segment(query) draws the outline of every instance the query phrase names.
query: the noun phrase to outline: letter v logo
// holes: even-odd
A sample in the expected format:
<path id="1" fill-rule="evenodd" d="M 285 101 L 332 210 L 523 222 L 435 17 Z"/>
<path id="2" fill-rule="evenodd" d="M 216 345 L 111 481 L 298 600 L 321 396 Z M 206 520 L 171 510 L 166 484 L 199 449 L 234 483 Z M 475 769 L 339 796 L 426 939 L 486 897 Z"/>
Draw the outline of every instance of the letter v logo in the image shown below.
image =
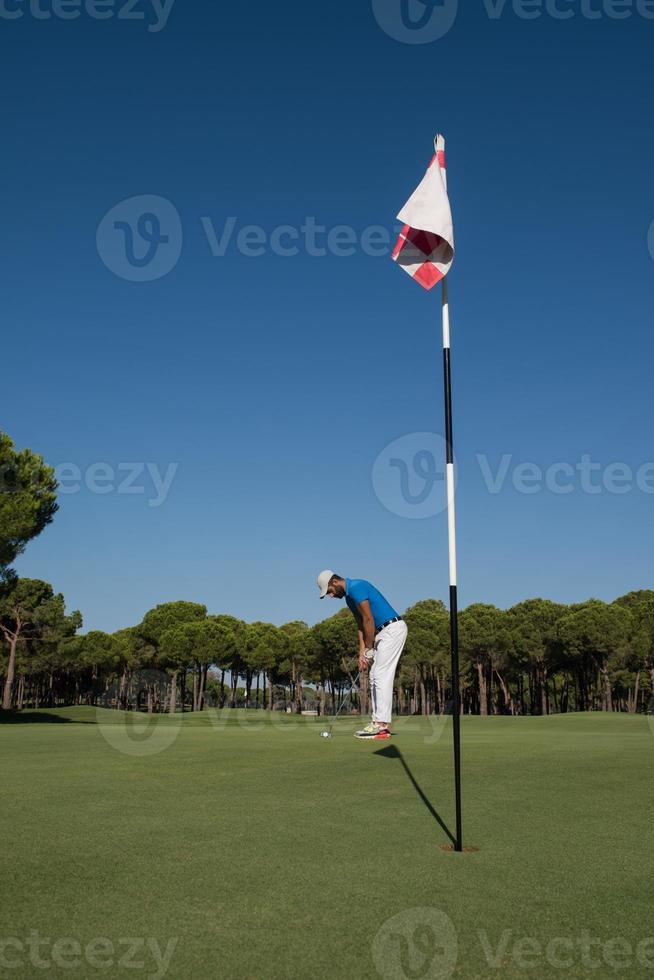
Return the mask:
<path id="1" fill-rule="evenodd" d="M 458 0 L 372 0 L 373 13 L 380 27 L 393 39 L 403 43 L 414 44 L 430 43 L 439 39 L 449 32 L 455 22 L 458 10 Z"/>

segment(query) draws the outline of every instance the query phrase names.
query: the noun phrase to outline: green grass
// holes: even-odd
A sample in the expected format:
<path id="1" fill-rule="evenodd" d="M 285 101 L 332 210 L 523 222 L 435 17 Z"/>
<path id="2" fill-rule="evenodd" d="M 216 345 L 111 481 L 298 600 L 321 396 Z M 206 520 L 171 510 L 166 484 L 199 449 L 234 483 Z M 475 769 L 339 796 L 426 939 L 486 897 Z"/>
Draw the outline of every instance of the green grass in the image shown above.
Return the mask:
<path id="1" fill-rule="evenodd" d="M 407 977 L 651 977 L 654 973 L 654 941 L 640 950 L 650 956 L 650 969 L 636 958 L 636 946 L 654 934 L 652 858 L 654 731 L 643 716 L 590 714 L 531 718 L 463 718 L 464 841 L 480 850 L 460 855 L 443 851 L 453 816 L 450 722 L 440 729 L 415 718 L 400 726 L 392 744 L 354 741 L 352 719 L 339 722 L 332 740 L 319 739 L 320 721 L 231 712 L 228 721 L 205 714 L 161 719 L 152 735 L 133 741 L 121 713 L 86 708 L 29 712 L 24 720 L 0 726 L 1 817 L 2 821 L 0 935 L 26 941 L 32 930 L 49 940 L 38 953 L 47 962 L 55 939 L 71 938 L 84 945 L 102 936 L 111 942 L 102 955 L 112 963 L 103 970 L 71 948 L 63 952 L 79 966 L 34 966 L 27 950 L 8 949 L 18 966 L 0 971 L 3 977 L 161 977 L 149 947 L 129 955 L 127 937 L 156 940 L 162 950 L 176 938 L 167 973 L 168 978 L 322 978 L 354 980 L 381 976 L 398 980 Z M 573 950 L 554 949 L 569 965 L 549 963 L 544 947 L 555 939 L 573 940 Z M 602 943 L 591 946 L 592 968 L 579 945 L 585 932 Z M 433 932 L 421 925 L 424 909 L 432 908 Z M 503 941 L 495 966 L 486 955 Z M 405 912 L 401 925 L 383 923 Z M 527 936 L 533 952 L 515 944 Z"/>

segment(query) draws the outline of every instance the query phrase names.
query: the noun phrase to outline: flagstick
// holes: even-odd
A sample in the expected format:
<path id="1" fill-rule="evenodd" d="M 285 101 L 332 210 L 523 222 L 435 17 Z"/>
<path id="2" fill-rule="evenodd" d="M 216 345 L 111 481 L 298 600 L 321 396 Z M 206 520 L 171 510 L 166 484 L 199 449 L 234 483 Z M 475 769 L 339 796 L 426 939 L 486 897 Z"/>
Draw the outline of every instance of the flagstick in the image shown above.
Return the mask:
<path id="1" fill-rule="evenodd" d="M 452 705 L 454 760 L 456 812 L 456 832 L 455 851 L 462 852 L 461 781 L 460 743 L 460 707 L 458 629 L 457 581 L 456 556 L 456 540 L 452 414 L 448 285 L 446 277 L 442 281 L 442 312 L 446 450 L 446 476 L 447 498 L 450 598 L 450 626 L 452 689 L 453 694 Z"/>
<path id="2" fill-rule="evenodd" d="M 444 136 L 438 134 L 434 141 L 435 153 L 422 182 L 398 215 L 404 226 L 392 255 L 425 289 L 431 289 L 435 282 L 435 270 L 439 270 L 442 280 L 442 317 L 446 442 L 446 471 L 450 596 L 450 621 L 453 727 L 456 815 L 456 838 L 454 842 L 454 851 L 462 852 L 460 728 L 460 697 L 455 517 L 454 468 L 450 355 L 450 330 L 447 274 L 452 263 L 454 252 L 454 244 L 450 206 L 447 197 L 447 178 Z M 432 220 L 425 229 L 426 214 L 433 207 Z M 433 178 L 435 174 L 439 174 L 443 185 Z M 421 241 L 421 232 L 427 232 L 426 239 Z M 401 257 L 406 247 L 405 263 Z"/>

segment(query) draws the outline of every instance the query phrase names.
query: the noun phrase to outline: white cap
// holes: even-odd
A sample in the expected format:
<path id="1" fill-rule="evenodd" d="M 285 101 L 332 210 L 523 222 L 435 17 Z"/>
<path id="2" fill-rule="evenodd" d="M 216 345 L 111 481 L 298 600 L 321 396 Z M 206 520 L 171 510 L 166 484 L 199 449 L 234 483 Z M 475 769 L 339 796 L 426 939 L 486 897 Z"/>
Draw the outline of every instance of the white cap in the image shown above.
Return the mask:
<path id="1" fill-rule="evenodd" d="M 322 600 L 326 596 L 330 580 L 334 576 L 334 572 L 330 570 L 324 570 L 319 575 L 317 579 L 317 584 L 320 591 L 320 597 Z"/>

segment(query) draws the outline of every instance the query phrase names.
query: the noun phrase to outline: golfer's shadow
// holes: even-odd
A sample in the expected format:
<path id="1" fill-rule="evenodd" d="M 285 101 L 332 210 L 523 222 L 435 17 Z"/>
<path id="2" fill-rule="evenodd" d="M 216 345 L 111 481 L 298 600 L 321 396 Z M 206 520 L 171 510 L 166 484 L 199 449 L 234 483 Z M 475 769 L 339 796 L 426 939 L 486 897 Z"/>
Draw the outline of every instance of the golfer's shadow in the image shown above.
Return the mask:
<path id="1" fill-rule="evenodd" d="M 430 813 L 442 829 L 447 835 L 452 843 L 456 845 L 456 838 L 450 831 L 416 780 L 405 760 L 400 750 L 395 746 L 388 746 L 375 752 L 374 754 L 390 759 L 398 759 L 417 793 L 420 798 Z"/>

